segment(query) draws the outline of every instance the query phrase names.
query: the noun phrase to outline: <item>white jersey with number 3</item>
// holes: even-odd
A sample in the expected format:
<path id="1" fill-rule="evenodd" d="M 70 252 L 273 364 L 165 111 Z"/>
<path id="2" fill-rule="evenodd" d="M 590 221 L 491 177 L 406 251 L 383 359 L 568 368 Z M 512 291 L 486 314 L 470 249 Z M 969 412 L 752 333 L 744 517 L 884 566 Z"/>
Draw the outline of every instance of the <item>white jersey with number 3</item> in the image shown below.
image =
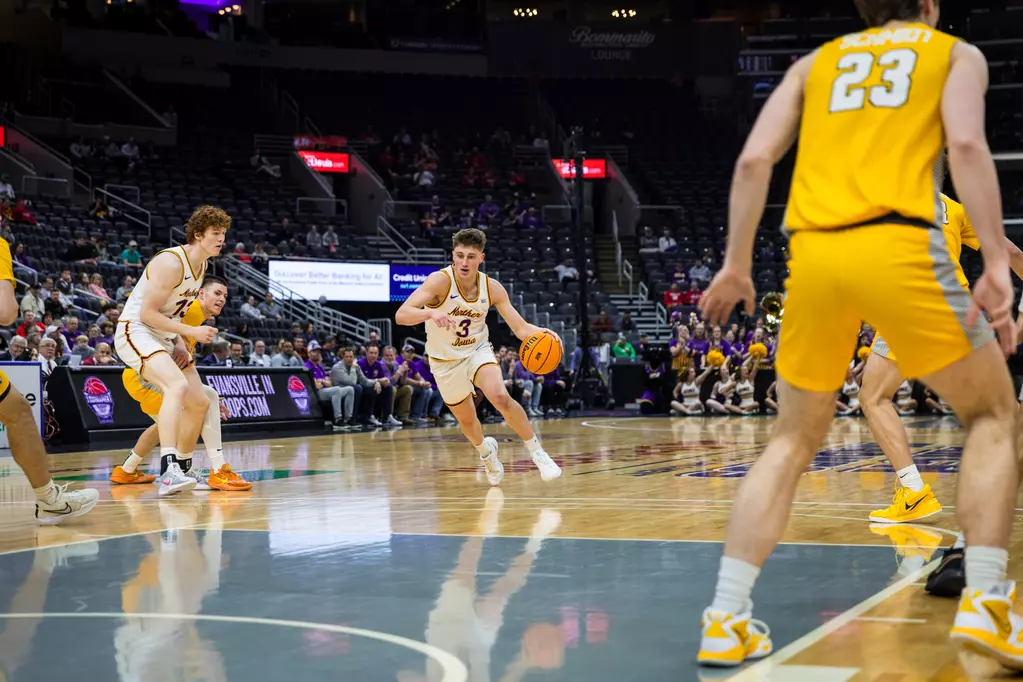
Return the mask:
<path id="1" fill-rule="evenodd" d="M 425 322 L 427 334 L 426 352 L 432 360 L 450 361 L 459 360 L 470 357 L 474 351 L 489 342 L 489 332 L 485 320 L 491 304 L 489 277 L 482 273 L 477 273 L 477 292 L 475 298 L 470 299 L 459 287 L 452 266 L 448 266 L 441 270 L 447 277 L 449 282 L 448 290 L 439 304 L 427 308 L 440 309 L 448 316 L 453 324 L 447 329 L 441 329 L 431 319 Z"/>
<path id="2" fill-rule="evenodd" d="M 207 265 L 204 261 L 198 273 L 194 272 L 182 245 L 158 252 L 154 258 L 160 254 L 171 253 L 180 260 L 182 268 L 180 278 L 165 302 L 159 308 L 160 313 L 170 319 L 179 320 L 183 318 L 192 302 L 197 298 L 206 270 Z M 119 321 L 131 322 L 133 326 L 144 326 L 141 320 L 141 312 L 145 298 L 151 285 L 148 265 L 143 275 L 139 279 L 127 300 Z M 171 340 L 175 335 L 151 330 L 154 335 Z"/>

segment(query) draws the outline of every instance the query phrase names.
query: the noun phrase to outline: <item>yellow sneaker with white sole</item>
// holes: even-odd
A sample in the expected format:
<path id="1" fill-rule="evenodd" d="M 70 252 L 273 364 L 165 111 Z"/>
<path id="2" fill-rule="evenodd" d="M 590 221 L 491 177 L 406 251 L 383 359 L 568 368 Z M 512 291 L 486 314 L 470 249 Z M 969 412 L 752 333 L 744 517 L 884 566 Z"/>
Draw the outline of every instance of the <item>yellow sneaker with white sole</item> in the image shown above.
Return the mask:
<path id="1" fill-rule="evenodd" d="M 907 523 L 917 521 L 939 513 L 942 509 L 929 485 L 925 485 L 922 491 L 916 492 L 902 486 L 896 485 L 891 506 L 884 509 L 873 512 L 869 515 L 869 521 L 876 523 Z"/>
<path id="2" fill-rule="evenodd" d="M 751 618 L 751 612 L 735 615 L 722 611 L 708 608 L 704 611 L 702 619 L 702 638 L 697 660 L 701 665 L 721 667 L 736 667 L 748 660 L 756 660 L 770 655 L 773 651 L 773 644 L 770 638 L 770 631 L 764 622 Z"/>
<path id="3" fill-rule="evenodd" d="M 967 588 L 963 591 L 950 635 L 950 640 L 962 648 L 997 661 L 1006 667 L 1016 670 L 1023 670 L 1023 619 L 1011 612 L 1015 599 L 1015 582 L 1007 581 L 997 585 L 988 592 Z"/>

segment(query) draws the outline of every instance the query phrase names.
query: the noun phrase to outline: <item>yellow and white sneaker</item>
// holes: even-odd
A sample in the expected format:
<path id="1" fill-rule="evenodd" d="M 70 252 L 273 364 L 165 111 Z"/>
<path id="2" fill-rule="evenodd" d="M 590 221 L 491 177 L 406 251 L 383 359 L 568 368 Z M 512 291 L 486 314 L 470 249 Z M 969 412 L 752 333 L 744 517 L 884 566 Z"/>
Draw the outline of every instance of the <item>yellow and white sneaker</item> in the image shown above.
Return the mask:
<path id="1" fill-rule="evenodd" d="M 763 621 L 752 619 L 750 611 L 737 615 L 730 614 L 724 611 L 707 608 L 702 616 L 702 638 L 698 658 L 698 663 L 709 666 L 726 667 L 737 667 L 747 660 L 756 660 L 770 655 L 773 651 L 773 644 L 770 638 L 770 630 Z"/>
<path id="2" fill-rule="evenodd" d="M 967 588 L 963 592 L 950 636 L 951 641 L 965 649 L 992 659 L 1011 669 L 1023 670 L 1023 619 L 1011 612 L 1015 598 L 1015 582 L 1009 581 L 998 584 L 989 592 Z"/>
<path id="3" fill-rule="evenodd" d="M 933 493 L 929 485 L 925 485 L 922 491 L 915 492 L 900 485 L 896 485 L 892 503 L 888 508 L 872 512 L 869 517 L 870 522 L 881 523 L 904 523 L 916 521 L 929 517 L 940 512 L 942 508 Z"/>

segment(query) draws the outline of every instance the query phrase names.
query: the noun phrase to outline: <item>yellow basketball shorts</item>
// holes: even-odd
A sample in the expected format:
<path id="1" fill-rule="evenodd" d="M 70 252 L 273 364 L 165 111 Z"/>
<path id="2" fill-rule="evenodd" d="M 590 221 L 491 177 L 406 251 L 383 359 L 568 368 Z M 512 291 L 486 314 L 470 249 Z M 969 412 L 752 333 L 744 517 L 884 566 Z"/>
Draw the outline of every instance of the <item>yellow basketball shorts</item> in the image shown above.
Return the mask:
<path id="1" fill-rule="evenodd" d="M 8 376 L 0 369 L 0 401 L 2 401 L 8 396 L 12 389 L 12 385 Z"/>
<path id="2" fill-rule="evenodd" d="M 157 416 L 162 405 L 162 392 L 155 386 L 141 380 L 137 372 L 129 367 L 122 372 L 122 382 L 127 392 L 140 406 L 142 412 L 154 418 Z"/>
<path id="3" fill-rule="evenodd" d="M 902 376 L 921 378 L 957 362 L 995 337 L 982 315 L 971 329 L 964 321 L 972 300 L 969 291 L 958 279 L 942 230 L 902 225 L 884 224 L 840 230 L 797 231 L 790 237 L 790 274 L 786 282 L 785 315 L 780 334 L 776 370 L 786 382 L 801 389 L 824 392 L 836 391 L 842 386 L 862 320 L 871 324 L 890 346 Z"/>

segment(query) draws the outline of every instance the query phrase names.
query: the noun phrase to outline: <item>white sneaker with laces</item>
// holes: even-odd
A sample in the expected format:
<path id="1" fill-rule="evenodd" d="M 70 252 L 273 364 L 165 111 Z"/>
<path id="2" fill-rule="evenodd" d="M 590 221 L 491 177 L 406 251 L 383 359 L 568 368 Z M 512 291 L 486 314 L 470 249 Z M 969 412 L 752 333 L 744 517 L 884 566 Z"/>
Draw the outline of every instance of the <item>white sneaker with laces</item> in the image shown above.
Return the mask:
<path id="1" fill-rule="evenodd" d="M 493 486 L 499 485 L 503 478 L 504 474 L 504 467 L 498 457 L 498 444 L 495 438 L 491 437 L 485 437 L 484 442 L 488 447 L 490 454 L 485 458 L 480 457 L 484 466 L 488 482 Z"/>
<path id="2" fill-rule="evenodd" d="M 403 423 L 392 415 L 390 415 L 384 425 L 390 427 L 403 428 Z"/>
<path id="3" fill-rule="evenodd" d="M 159 477 L 158 481 L 159 485 L 159 496 L 165 496 L 175 494 L 182 491 L 195 489 L 196 483 L 196 479 L 188 477 L 182 472 L 179 465 L 175 462 L 170 465 L 165 473 Z"/>
<path id="4" fill-rule="evenodd" d="M 382 426 L 382 423 L 375 416 L 371 415 L 370 415 L 368 419 L 369 424 L 373 425 L 374 426 Z"/>
<path id="5" fill-rule="evenodd" d="M 98 490 L 90 489 L 84 489 L 67 492 L 68 484 L 56 486 L 58 493 L 56 499 L 51 505 L 40 501 L 36 501 L 35 516 L 40 525 L 56 525 L 68 518 L 82 515 L 90 511 L 98 503 L 99 495 Z"/>
<path id="6" fill-rule="evenodd" d="M 193 466 L 189 471 L 184 474 L 185 477 L 194 479 L 196 483 L 194 490 L 203 490 L 208 491 L 213 489 L 210 486 L 207 481 L 208 476 L 203 470 Z"/>
<path id="7" fill-rule="evenodd" d="M 557 465 L 545 451 L 541 449 L 532 455 L 532 459 L 534 463 L 538 468 L 543 481 L 549 481 L 558 478 L 562 472 L 561 468 Z"/>

